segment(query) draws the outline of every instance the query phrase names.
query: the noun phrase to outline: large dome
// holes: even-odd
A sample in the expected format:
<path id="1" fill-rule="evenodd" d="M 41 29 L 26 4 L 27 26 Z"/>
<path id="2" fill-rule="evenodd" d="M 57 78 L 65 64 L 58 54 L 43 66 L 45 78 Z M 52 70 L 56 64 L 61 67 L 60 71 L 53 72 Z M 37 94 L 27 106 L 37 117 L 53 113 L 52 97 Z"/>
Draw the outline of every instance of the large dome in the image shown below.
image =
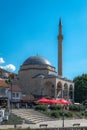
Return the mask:
<path id="1" fill-rule="evenodd" d="M 26 60 L 24 61 L 23 65 L 32 65 L 37 64 L 40 65 L 38 64 L 42 65 L 40 64 L 46 65 L 50 65 L 51 67 L 51 63 L 45 58 L 41 56 L 32 56 L 30 57 Z"/>

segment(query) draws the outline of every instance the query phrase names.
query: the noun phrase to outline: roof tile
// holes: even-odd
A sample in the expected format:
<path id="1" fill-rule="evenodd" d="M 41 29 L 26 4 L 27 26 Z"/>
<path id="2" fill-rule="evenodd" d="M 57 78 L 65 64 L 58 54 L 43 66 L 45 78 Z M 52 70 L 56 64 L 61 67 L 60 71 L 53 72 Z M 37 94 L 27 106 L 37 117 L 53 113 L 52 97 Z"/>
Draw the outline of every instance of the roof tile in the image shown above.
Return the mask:
<path id="1" fill-rule="evenodd" d="M 7 83 L 3 80 L 0 80 L 0 87 L 8 88 L 9 87 Z"/>

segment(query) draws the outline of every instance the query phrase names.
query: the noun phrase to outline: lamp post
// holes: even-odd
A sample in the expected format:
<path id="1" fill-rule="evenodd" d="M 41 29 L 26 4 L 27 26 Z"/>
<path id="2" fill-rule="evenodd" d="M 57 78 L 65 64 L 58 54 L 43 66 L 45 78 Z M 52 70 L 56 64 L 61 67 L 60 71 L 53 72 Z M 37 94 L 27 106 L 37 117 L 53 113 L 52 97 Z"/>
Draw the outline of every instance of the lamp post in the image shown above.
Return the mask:
<path id="1" fill-rule="evenodd" d="M 64 106 L 63 104 L 62 111 L 62 119 L 63 123 L 62 121 L 62 126 L 64 129 Z"/>

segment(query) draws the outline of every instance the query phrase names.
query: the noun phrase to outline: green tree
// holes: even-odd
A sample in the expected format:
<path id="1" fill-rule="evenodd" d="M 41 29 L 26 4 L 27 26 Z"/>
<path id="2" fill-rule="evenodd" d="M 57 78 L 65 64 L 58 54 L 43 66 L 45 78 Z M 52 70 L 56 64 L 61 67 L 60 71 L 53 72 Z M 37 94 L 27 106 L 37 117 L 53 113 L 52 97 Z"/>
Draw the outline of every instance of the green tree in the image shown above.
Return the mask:
<path id="1" fill-rule="evenodd" d="M 87 74 L 83 74 L 80 76 L 78 76 L 73 79 L 74 84 L 75 82 L 75 87 L 74 91 L 75 93 L 74 94 L 75 98 L 75 102 L 80 102 L 81 103 L 85 100 L 87 100 Z"/>

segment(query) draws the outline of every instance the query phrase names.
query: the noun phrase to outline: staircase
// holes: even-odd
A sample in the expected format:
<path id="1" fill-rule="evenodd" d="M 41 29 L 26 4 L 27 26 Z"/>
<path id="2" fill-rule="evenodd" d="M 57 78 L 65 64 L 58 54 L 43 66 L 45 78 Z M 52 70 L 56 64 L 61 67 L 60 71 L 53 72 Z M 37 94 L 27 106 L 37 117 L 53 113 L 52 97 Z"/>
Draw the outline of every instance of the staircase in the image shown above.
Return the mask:
<path id="1" fill-rule="evenodd" d="M 54 117 L 54 119 L 40 112 L 36 111 L 32 109 L 13 109 L 12 112 L 13 114 L 18 116 L 22 118 L 28 123 L 30 123 L 30 122 L 35 124 L 41 122 L 51 121 L 56 120 Z"/>

